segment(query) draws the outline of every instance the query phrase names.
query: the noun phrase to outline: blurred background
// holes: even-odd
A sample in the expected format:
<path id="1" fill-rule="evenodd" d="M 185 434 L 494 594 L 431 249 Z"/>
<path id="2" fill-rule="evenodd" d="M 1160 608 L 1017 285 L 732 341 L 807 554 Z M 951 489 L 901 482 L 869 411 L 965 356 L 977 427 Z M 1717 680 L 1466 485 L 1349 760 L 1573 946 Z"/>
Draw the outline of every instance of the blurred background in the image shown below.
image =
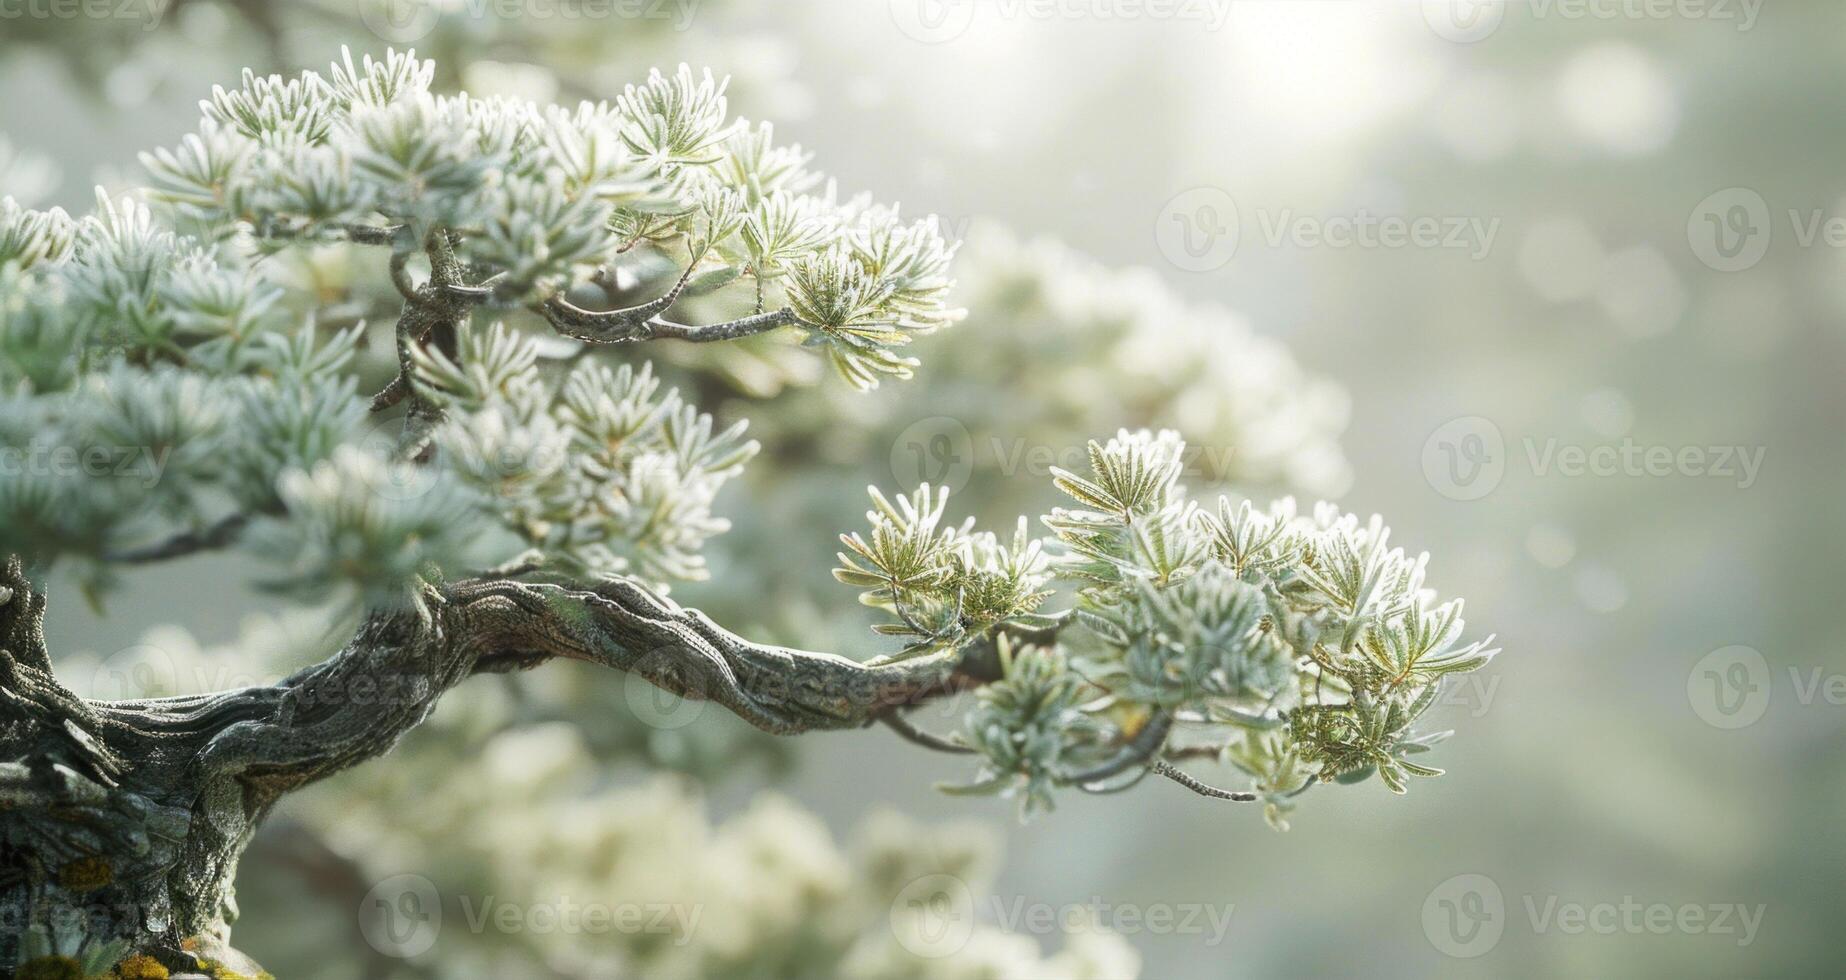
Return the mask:
<path id="1" fill-rule="evenodd" d="M 774 741 L 720 715 L 572 665 L 473 682 L 388 758 L 291 798 L 243 863 L 237 943 L 279 976 L 1330 976 L 1804 976 L 1829 974 L 1846 876 L 1846 664 L 1837 631 L 1839 549 L 1845 541 L 1846 277 L 1846 7 L 1781 0 L 1530 2 L 806 0 L 761 6 L 735 0 L 125 3 L 98 17 L 22 5 L 0 22 L 0 191 L 87 212 L 93 188 L 137 183 L 136 151 L 177 141 L 212 84 L 407 44 L 440 61 L 442 86 L 564 100 L 610 96 L 651 68 L 686 61 L 732 75 L 732 108 L 803 144 L 842 186 L 938 215 L 961 237 L 962 324 L 922 345 L 918 380 L 854 396 L 791 347 L 646 352 L 722 419 L 747 418 L 766 449 L 722 509 L 736 525 L 713 550 L 714 581 L 673 593 L 750 635 L 863 657 L 882 652 L 851 592 L 829 581 L 836 532 L 859 524 L 866 484 L 950 483 L 957 513 L 1005 523 L 1053 503 L 1045 468 L 1122 425 L 1175 427 L 1204 449 L 1191 488 L 1328 498 L 1389 520 L 1396 544 L 1431 552 L 1431 584 L 1466 599 L 1471 633 L 1498 632 L 1505 654 L 1449 694 L 1439 710 L 1458 732 L 1434 760 L 1449 772 L 1396 799 L 1377 784 L 1308 794 L 1283 835 L 1248 810 L 1150 784 L 1125 797 L 1066 797 L 1055 813 L 1020 826 L 1007 802 L 936 795 L 964 766 L 874 731 Z M 102 617 L 67 599 L 50 621 L 69 684 L 97 697 L 225 687 L 275 676 L 339 644 L 336 626 L 268 608 L 235 560 L 202 558 L 130 578 Z M 700 910 L 696 926 L 590 935 L 468 922 L 484 901 L 531 907 L 600 900 Z M 406 874 L 434 884 L 447 917 L 440 935 L 383 936 L 364 911 L 382 883 Z M 932 875 L 947 875 L 974 932 L 922 950 L 891 912 Z M 344 296 L 382 298 L 381 281 L 331 252 L 304 260 L 301 275 Z"/>

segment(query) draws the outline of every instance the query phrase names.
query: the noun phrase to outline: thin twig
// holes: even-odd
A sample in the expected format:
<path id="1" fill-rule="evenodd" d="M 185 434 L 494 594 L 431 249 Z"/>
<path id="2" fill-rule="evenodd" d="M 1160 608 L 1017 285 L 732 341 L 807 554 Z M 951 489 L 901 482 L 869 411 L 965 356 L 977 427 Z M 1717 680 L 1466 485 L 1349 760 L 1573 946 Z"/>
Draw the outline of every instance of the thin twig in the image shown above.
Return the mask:
<path id="1" fill-rule="evenodd" d="M 1172 726 L 1172 715 L 1163 711 L 1154 715 L 1128 744 L 1116 756 L 1089 770 L 1063 776 L 1060 781 L 1069 784 L 1095 783 L 1147 762 L 1160 750 Z"/>
<path id="2" fill-rule="evenodd" d="M 1163 760 L 1155 759 L 1149 768 L 1152 772 L 1176 782 L 1197 794 L 1208 797 L 1236 802 L 1253 802 L 1259 798 L 1254 792 L 1225 790 L 1203 782 Z"/>
<path id="3" fill-rule="evenodd" d="M 880 716 L 879 720 L 885 724 L 904 739 L 933 750 L 953 754 L 974 754 L 974 749 L 935 734 L 916 728 L 900 712 L 892 711 Z"/>

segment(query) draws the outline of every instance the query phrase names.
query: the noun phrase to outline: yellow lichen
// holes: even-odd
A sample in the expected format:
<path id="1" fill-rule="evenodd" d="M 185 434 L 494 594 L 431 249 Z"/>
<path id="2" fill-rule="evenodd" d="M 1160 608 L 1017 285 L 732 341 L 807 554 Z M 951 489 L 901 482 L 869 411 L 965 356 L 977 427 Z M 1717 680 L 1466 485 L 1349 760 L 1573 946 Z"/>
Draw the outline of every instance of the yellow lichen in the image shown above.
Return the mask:
<path id="1" fill-rule="evenodd" d="M 115 973 L 122 980 L 167 980 L 170 974 L 166 967 L 153 957 L 143 954 L 138 954 L 129 957 L 116 966 Z"/>
<path id="2" fill-rule="evenodd" d="M 73 892 L 82 893 L 94 891 L 110 884 L 113 880 L 113 871 L 109 863 L 99 857 L 88 857 L 75 860 L 60 868 L 58 878 L 60 886 Z"/>
<path id="3" fill-rule="evenodd" d="M 275 980 L 274 976 L 264 970 L 254 975 L 242 973 L 214 960 L 201 958 L 199 962 L 200 969 L 216 980 Z"/>

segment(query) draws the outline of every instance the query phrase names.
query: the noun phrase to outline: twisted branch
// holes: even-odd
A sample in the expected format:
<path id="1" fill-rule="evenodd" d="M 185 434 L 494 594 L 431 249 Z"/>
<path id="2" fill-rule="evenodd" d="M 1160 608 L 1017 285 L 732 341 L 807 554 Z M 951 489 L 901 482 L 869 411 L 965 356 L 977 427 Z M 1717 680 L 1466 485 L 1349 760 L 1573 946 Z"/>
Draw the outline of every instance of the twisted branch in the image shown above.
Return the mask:
<path id="1" fill-rule="evenodd" d="M 653 306 L 654 302 L 612 311 L 592 311 L 579 307 L 560 296 L 548 299 L 532 307 L 560 334 L 589 343 L 612 344 L 659 339 L 675 339 L 698 343 L 727 341 L 755 335 L 799 322 L 792 309 L 784 308 L 708 325 L 690 325 L 668 320 L 644 311 Z"/>
<path id="2" fill-rule="evenodd" d="M 836 655 L 755 643 L 626 579 L 588 588 L 487 576 L 425 591 L 418 608 L 373 612 L 339 653 L 275 683 L 207 694 L 119 701 L 90 701 L 76 697 L 53 677 L 41 634 L 44 601 L 13 559 L 0 570 L 0 903 L 19 910 L 81 905 L 109 910 L 98 925 L 178 969 L 203 956 L 230 958 L 231 877 L 256 827 L 286 793 L 383 754 L 430 713 L 444 693 L 472 675 L 527 669 L 556 658 L 579 660 L 633 673 L 685 698 L 714 701 L 765 731 L 781 734 L 862 727 L 893 717 L 904 708 L 998 679 L 999 661 L 991 643 L 875 666 Z M 106 859 L 111 880 L 99 892 L 72 894 L 59 883 L 75 861 Z M 0 956 L 15 952 L 0 936 Z"/>

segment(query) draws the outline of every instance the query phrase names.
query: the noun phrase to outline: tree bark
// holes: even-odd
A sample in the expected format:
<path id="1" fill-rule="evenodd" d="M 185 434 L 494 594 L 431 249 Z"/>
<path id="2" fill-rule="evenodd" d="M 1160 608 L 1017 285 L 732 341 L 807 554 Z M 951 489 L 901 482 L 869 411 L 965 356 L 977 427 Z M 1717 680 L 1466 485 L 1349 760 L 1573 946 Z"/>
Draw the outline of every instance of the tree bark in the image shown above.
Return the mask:
<path id="1" fill-rule="evenodd" d="M 120 939 L 171 967 L 253 974 L 257 968 L 230 947 L 236 865 L 256 826 L 285 793 L 382 754 L 430 713 L 443 693 L 473 674 L 525 669 L 561 656 L 632 672 L 683 697 L 715 701 L 762 729 L 779 734 L 865 726 L 902 707 L 991 681 L 999 670 L 991 643 L 880 665 L 866 665 L 837 655 L 754 644 L 628 580 L 587 589 L 483 577 L 427 590 L 419 609 L 371 613 L 342 651 L 273 685 L 191 696 L 109 702 L 79 699 L 54 678 L 41 627 L 46 603 L 13 559 L 0 572 L 0 915 L 0 965 L 14 962 L 21 932 L 28 924 L 79 919 L 93 941 Z"/>

